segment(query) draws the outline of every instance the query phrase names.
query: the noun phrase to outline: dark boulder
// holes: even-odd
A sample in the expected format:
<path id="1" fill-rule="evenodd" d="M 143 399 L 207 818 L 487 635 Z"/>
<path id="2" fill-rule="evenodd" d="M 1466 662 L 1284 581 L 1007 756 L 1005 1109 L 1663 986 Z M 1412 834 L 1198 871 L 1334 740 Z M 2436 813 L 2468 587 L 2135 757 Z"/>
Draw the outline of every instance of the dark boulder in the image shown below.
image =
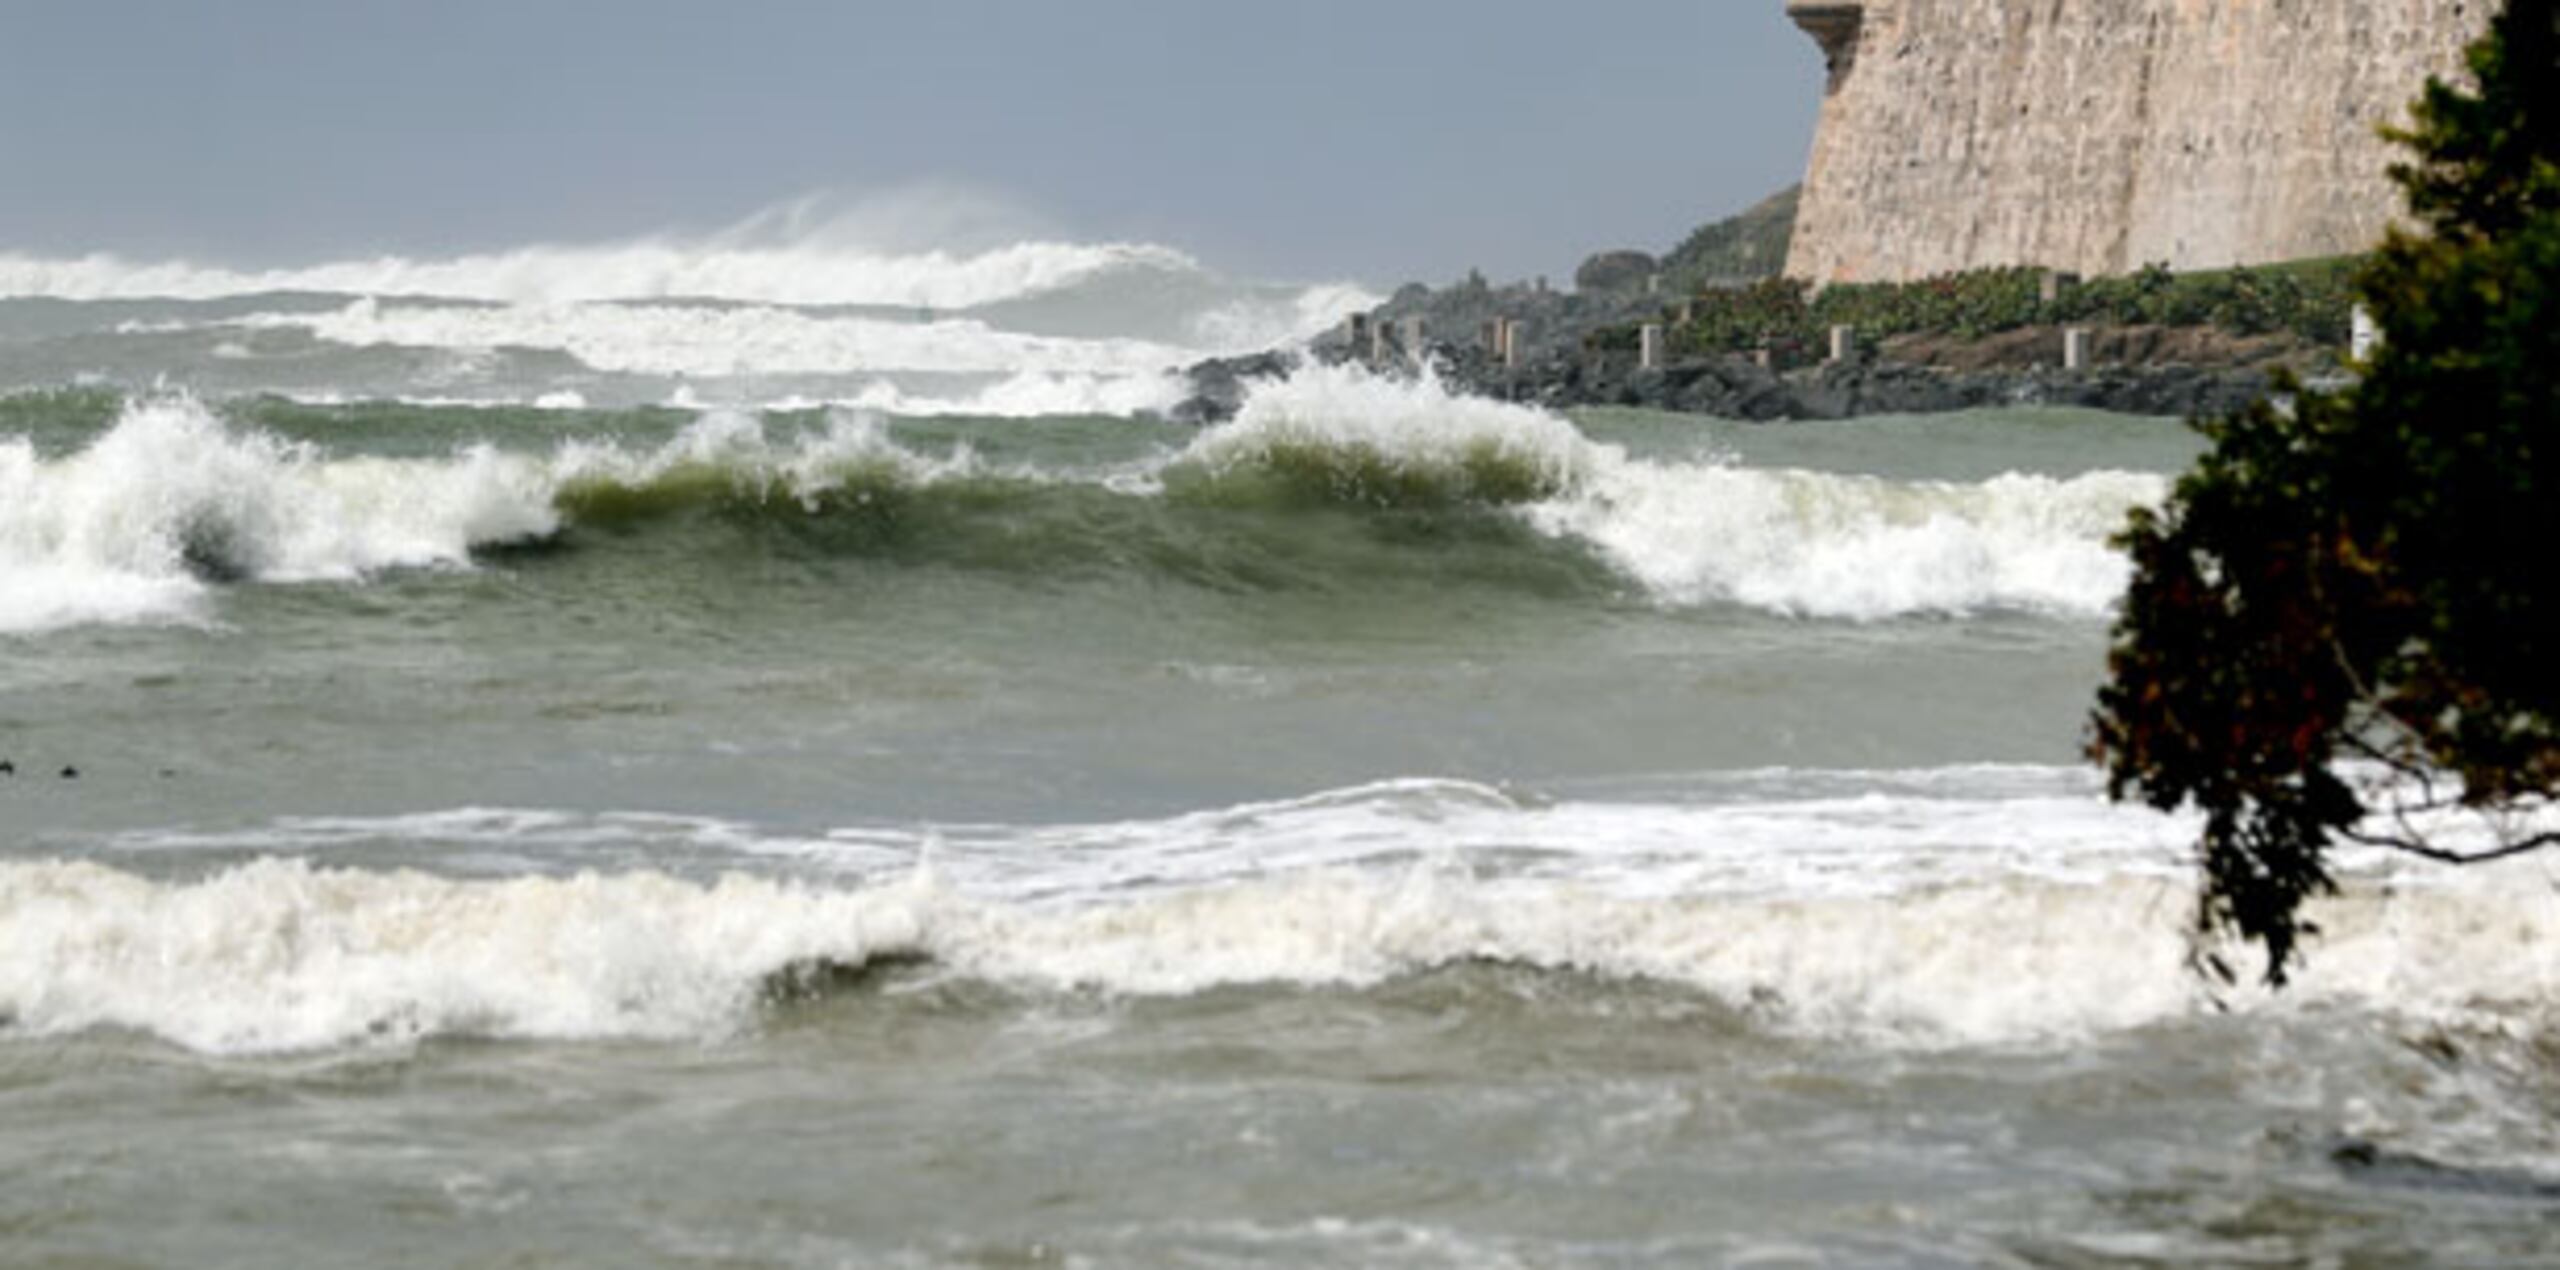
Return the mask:
<path id="1" fill-rule="evenodd" d="M 1211 359 L 1190 366 L 1181 372 L 1189 382 L 1190 394 L 1167 411 L 1165 416 L 1174 422 L 1203 426 L 1233 419 L 1253 383 L 1285 379 L 1301 364 L 1298 354 L 1277 350 L 1239 357 Z"/>

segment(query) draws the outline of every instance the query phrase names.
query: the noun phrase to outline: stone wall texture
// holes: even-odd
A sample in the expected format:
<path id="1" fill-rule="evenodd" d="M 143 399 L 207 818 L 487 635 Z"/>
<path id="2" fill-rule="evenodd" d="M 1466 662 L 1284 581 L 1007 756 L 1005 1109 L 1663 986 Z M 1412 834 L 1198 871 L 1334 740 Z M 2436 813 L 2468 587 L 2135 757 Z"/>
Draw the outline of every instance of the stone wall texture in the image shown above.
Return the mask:
<path id="1" fill-rule="evenodd" d="M 1898 281 L 1992 265 L 2038 265 L 2092 275 L 2122 273 L 2152 262 L 2197 269 L 2345 254 L 2373 244 L 2399 205 L 2383 171 L 2395 155 L 2375 130 L 2401 120 L 2428 76 L 2457 74 L 2464 46 L 2486 29 L 2493 0 L 1790 0 L 1789 13 L 1824 46 L 1833 67 L 1786 272 L 1817 281 Z"/>

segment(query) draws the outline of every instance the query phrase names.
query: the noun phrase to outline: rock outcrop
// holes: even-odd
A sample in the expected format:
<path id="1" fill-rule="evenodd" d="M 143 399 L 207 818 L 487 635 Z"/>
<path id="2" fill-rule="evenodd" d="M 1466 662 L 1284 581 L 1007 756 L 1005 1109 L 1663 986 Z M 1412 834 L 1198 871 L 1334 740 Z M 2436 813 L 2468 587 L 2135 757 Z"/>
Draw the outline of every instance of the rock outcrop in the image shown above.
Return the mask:
<path id="1" fill-rule="evenodd" d="M 1986 266 L 2035 265 L 2088 274 L 2120 274 L 2156 261 L 2184 271 L 2342 254 L 2370 247 L 2398 206 L 2384 171 L 2393 154 L 2376 129 L 2401 118 L 2428 76 L 2456 73 L 2463 47 L 2485 29 L 2494 0 L 1790 0 L 1788 11 L 1822 47 L 1831 74 L 1786 272 L 1815 281 L 1903 281 Z"/>

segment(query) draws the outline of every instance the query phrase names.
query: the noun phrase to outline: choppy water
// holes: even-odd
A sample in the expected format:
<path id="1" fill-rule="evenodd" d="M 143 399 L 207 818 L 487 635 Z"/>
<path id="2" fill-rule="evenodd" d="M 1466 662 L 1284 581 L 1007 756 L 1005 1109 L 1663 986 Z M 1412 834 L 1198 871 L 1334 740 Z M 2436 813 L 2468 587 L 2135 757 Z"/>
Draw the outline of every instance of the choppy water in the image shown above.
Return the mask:
<path id="1" fill-rule="evenodd" d="M 2175 423 L 2029 411 L 1772 429 L 1645 415 L 1556 416 L 1333 371 L 1300 376 L 1206 433 L 1141 420 L 1164 364 L 1329 315 L 1339 295 L 1233 284 L 1155 248 L 1055 249 L 937 260 L 626 247 L 278 273 L 1 258 L 0 474 L 0 852 L 0 1262 L 696 1265 L 2535 1264 L 2560 1248 L 2550 1014 L 2560 913 L 2545 864 L 2454 876 L 2360 858 L 2295 991 L 2210 996 L 2184 966 L 2187 824 L 2107 806 L 2076 752 L 2123 566 L 2104 540 L 2193 450 Z"/>

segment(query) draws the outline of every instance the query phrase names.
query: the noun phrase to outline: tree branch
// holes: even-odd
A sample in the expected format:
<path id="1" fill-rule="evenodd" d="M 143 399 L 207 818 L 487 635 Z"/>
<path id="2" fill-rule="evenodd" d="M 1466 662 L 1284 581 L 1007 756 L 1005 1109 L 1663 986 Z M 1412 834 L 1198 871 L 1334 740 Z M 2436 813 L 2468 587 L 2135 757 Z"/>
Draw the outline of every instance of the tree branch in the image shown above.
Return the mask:
<path id="1" fill-rule="evenodd" d="M 2419 838 L 2368 834 L 2352 829 L 2341 829 L 2341 836 L 2362 845 L 2393 850 L 2437 862 L 2460 866 L 2482 864 L 2521 855 L 2560 844 L 2560 831 L 2550 831 L 2480 852 L 2461 852 L 2433 846 Z"/>

